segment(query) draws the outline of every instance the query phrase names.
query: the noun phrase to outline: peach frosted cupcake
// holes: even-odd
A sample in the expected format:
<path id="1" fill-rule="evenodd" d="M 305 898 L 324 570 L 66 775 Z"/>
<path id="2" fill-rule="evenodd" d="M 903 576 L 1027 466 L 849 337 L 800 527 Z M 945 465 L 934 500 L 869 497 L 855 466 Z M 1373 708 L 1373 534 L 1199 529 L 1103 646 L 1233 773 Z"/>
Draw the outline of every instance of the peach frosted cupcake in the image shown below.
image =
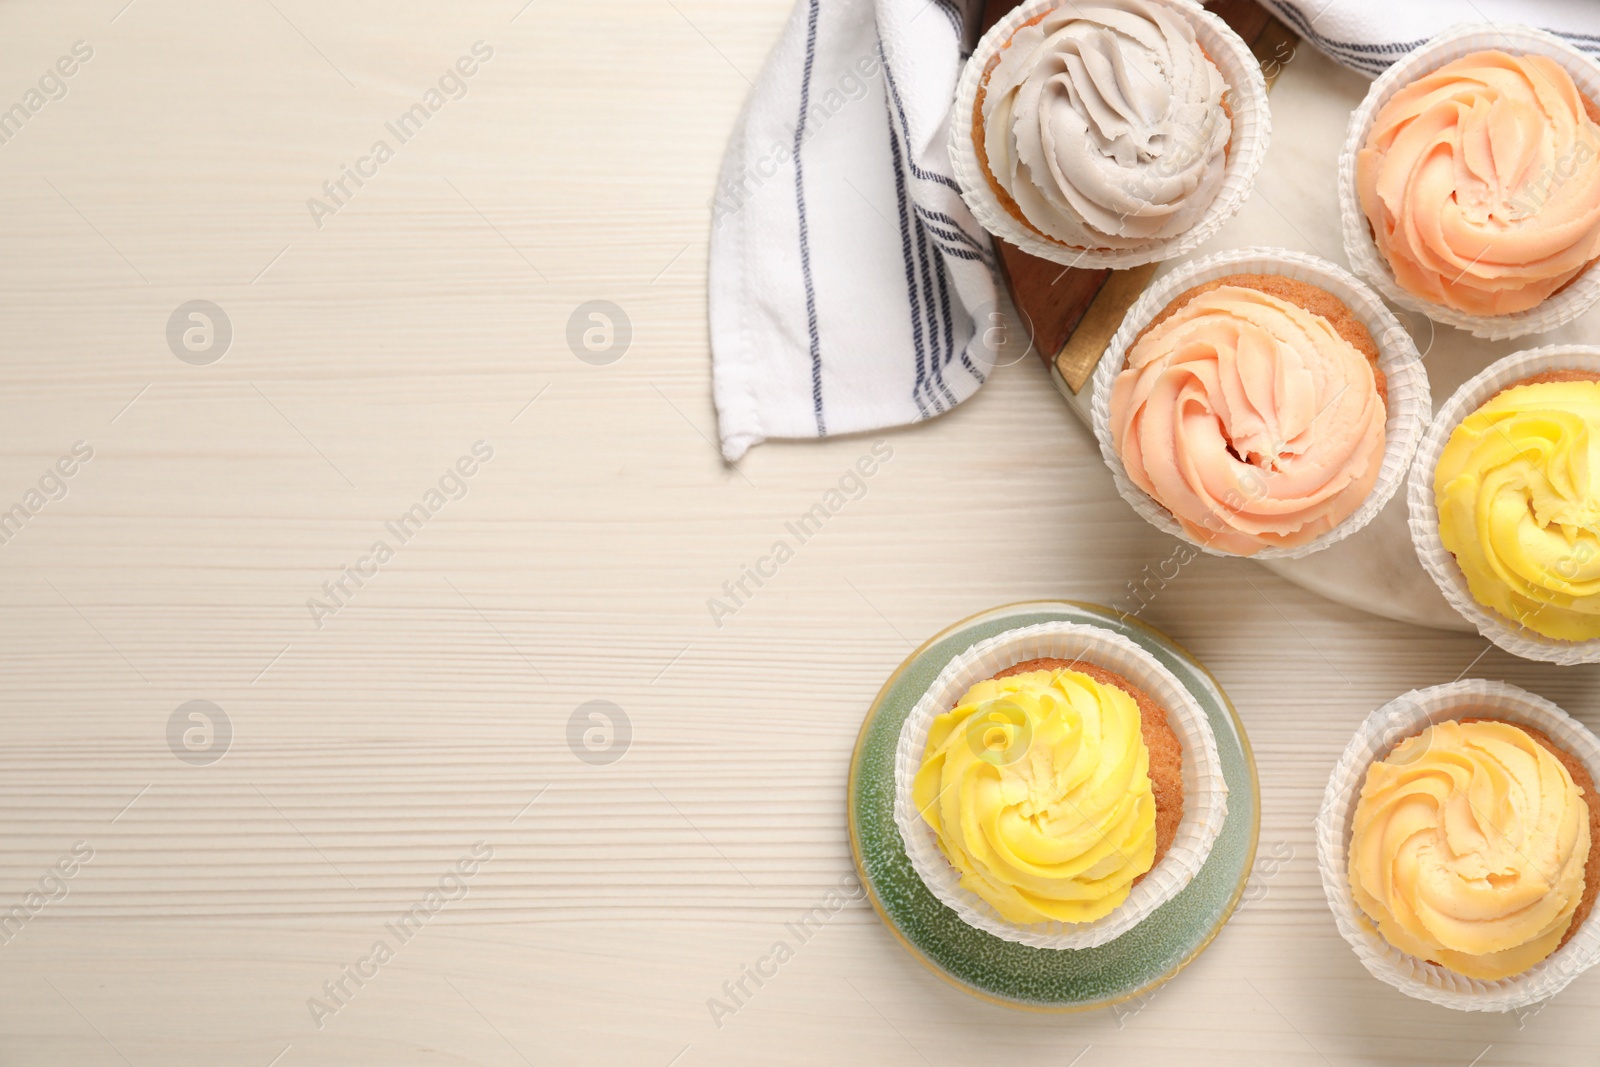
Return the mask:
<path id="1" fill-rule="evenodd" d="M 1352 119 L 1340 165 L 1345 245 L 1354 267 L 1396 301 L 1484 337 L 1509 337 L 1552 328 L 1572 319 L 1600 299 L 1600 280 L 1590 272 L 1600 254 L 1600 65 L 1553 35 L 1518 26 L 1477 26 L 1451 30 L 1408 55 L 1377 80 Z"/>
<path id="2" fill-rule="evenodd" d="M 1337 526 L 1361 506 L 1377 482 L 1385 452 L 1386 386 L 1372 335 L 1335 296 L 1308 283 L 1276 275 L 1238 274 L 1211 281 L 1179 294 L 1132 343 L 1110 398 L 1110 422 L 1114 445 L 1130 480 L 1170 513 L 1196 543 L 1233 554 L 1251 555 L 1263 548 L 1303 546 Z"/>
<path id="3" fill-rule="evenodd" d="M 1486 49 L 1457 59 L 1399 90 L 1378 112 L 1356 163 L 1360 202 L 1379 248 L 1403 289 L 1424 299 L 1474 315 L 1501 315 L 1535 307 L 1600 257 L 1600 128 L 1593 120 L 1594 108 L 1564 69 L 1551 58 Z"/>
<path id="4" fill-rule="evenodd" d="M 1368 524 L 1400 488 L 1427 423 L 1431 403 L 1426 372 L 1410 336 L 1378 296 L 1343 269 L 1316 257 L 1281 249 L 1245 248 L 1197 259 L 1157 279 L 1127 313 L 1094 373 L 1091 414 L 1101 452 L 1124 499 L 1149 523 L 1215 555 L 1295 559 L 1321 550 Z"/>

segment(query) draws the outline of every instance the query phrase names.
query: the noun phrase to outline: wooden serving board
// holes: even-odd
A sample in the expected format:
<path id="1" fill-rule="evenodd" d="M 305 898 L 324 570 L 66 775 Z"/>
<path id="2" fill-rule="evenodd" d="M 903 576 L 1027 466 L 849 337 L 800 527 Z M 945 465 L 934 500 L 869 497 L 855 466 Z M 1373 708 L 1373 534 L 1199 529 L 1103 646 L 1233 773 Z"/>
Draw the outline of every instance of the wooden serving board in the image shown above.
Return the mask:
<path id="1" fill-rule="evenodd" d="M 1006 282 L 1014 305 L 1029 326 L 1034 347 L 1049 368 L 1058 387 L 1070 396 L 1076 396 L 1085 385 L 1123 317 L 1154 277 L 1158 263 L 1120 270 L 1067 267 L 1032 255 L 995 237 Z M 1292 54 L 1297 36 L 1254 0 L 1218 0 L 1207 7 L 1239 33 L 1262 63 L 1269 88 L 1285 57 Z M 1013 0 L 988 0 L 980 31 L 987 31 L 1018 4 Z"/>

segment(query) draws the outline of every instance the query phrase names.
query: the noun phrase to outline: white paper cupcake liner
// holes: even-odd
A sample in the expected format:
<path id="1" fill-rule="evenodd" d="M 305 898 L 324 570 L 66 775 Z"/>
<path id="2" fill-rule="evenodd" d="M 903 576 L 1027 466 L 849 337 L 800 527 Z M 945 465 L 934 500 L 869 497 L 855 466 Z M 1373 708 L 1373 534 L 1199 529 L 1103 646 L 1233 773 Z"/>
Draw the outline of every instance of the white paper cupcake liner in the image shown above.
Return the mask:
<path id="1" fill-rule="evenodd" d="M 1232 131 L 1222 185 L 1213 203 L 1189 231 L 1136 249 L 1079 249 L 1043 236 L 1025 225 L 1002 206 L 979 163 L 973 139 L 974 107 L 990 61 L 1026 22 L 1065 4 L 1070 0 L 1026 0 L 987 32 L 966 64 L 957 87 L 952 123 L 950 153 L 954 174 L 969 208 L 985 230 L 1033 255 L 1066 265 L 1090 268 L 1122 268 L 1175 258 L 1196 249 L 1235 215 L 1248 196 L 1265 155 L 1271 133 L 1265 81 L 1259 63 L 1243 40 L 1226 23 L 1191 0 L 1152 0 L 1178 12 L 1193 25 L 1197 40 L 1219 71 L 1228 89 L 1226 98 L 1232 113 Z"/>
<path id="2" fill-rule="evenodd" d="M 1315 827 L 1322 884 L 1339 931 L 1371 974 L 1410 996 L 1456 1010 L 1508 1012 L 1553 996 L 1600 959 L 1600 919 L 1592 913 L 1573 937 L 1554 954 L 1519 975 L 1495 981 L 1472 979 L 1398 950 L 1384 940 L 1354 900 L 1348 877 L 1348 857 L 1355 808 L 1370 765 L 1386 757 L 1398 743 L 1424 731 L 1428 726 L 1460 717 L 1493 718 L 1542 730 L 1559 747 L 1579 759 L 1600 783 L 1600 739 L 1551 702 L 1503 682 L 1468 680 L 1407 693 L 1373 712 L 1352 739 L 1331 775 Z"/>
<path id="3" fill-rule="evenodd" d="M 1352 113 L 1338 165 L 1338 180 L 1344 247 L 1353 269 L 1393 302 L 1485 339 L 1506 339 L 1549 330 L 1573 320 L 1600 301 L 1600 273 L 1593 265 L 1535 308 L 1500 316 L 1471 315 L 1424 299 L 1403 289 L 1375 244 L 1367 218 L 1360 207 L 1356 181 L 1356 156 L 1366 141 L 1378 111 L 1399 89 L 1448 63 L 1480 50 L 1497 49 L 1513 54 L 1545 56 L 1559 63 L 1589 100 L 1600 102 L 1600 63 L 1553 35 L 1527 26 L 1478 24 L 1458 27 L 1437 37 L 1400 59 L 1374 81 L 1362 103 Z"/>
<path id="4" fill-rule="evenodd" d="M 1379 348 L 1379 366 L 1387 379 L 1385 449 L 1378 479 L 1364 504 L 1337 526 L 1302 546 L 1264 548 L 1247 557 L 1260 560 L 1301 558 L 1316 553 L 1357 532 L 1375 518 L 1403 484 L 1432 409 L 1428 376 L 1413 339 L 1381 299 L 1348 271 L 1317 257 L 1282 249 L 1246 248 L 1212 255 L 1184 265 L 1157 280 L 1130 309 L 1097 366 L 1093 377 L 1092 420 L 1103 458 L 1112 471 L 1117 490 L 1141 517 L 1160 529 L 1214 556 L 1237 555 L 1202 543 L 1190 536 L 1171 513 L 1131 481 L 1115 448 L 1110 423 L 1110 395 L 1134 339 L 1179 294 L 1199 284 L 1233 274 L 1254 273 L 1277 275 L 1312 284 L 1335 296 L 1352 311 L 1369 332 Z"/>
<path id="5" fill-rule="evenodd" d="M 1423 435 L 1408 481 L 1409 523 L 1415 549 L 1422 564 L 1453 608 L 1476 627 L 1480 634 L 1504 650 L 1523 658 L 1565 665 L 1600 662 L 1600 639 L 1577 642 L 1549 638 L 1523 626 L 1476 601 L 1458 563 L 1442 543 L 1433 480 L 1442 452 L 1457 425 L 1504 388 L 1543 371 L 1566 368 L 1600 373 L 1600 346 L 1556 345 L 1518 352 L 1497 361 L 1461 386 L 1443 406 Z"/>
<path id="6" fill-rule="evenodd" d="M 1008 941 L 1046 949 L 1085 949 L 1100 946 L 1122 936 L 1175 896 L 1199 873 L 1225 821 L 1227 788 L 1210 723 L 1196 699 L 1154 657 L 1129 640 L 1107 629 L 1054 621 L 1010 631 L 978 643 L 950 662 L 911 712 L 902 728 L 896 754 L 896 822 L 915 871 L 934 895 L 970 925 Z M 960 875 L 940 850 L 934 832 L 914 806 L 911 783 L 920 768 L 933 719 L 952 709 L 971 686 L 1017 664 L 1036 658 L 1079 660 L 1118 673 L 1153 697 L 1164 709 L 1183 750 L 1184 812 L 1170 850 L 1114 911 L 1096 921 L 1076 924 L 1055 922 L 1023 926 L 1005 921 L 988 903 L 960 885 Z"/>

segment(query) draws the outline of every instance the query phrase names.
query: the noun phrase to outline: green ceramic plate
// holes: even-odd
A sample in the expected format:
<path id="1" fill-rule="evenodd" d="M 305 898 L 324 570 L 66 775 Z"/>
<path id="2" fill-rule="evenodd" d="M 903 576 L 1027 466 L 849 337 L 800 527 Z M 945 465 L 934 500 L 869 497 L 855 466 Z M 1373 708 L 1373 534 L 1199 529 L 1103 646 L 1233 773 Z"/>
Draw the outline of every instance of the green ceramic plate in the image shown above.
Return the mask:
<path id="1" fill-rule="evenodd" d="M 1105 1007 L 1142 994 L 1173 976 L 1213 940 L 1239 901 L 1254 860 L 1259 828 L 1259 792 L 1252 753 L 1240 722 L 1218 683 L 1186 651 L 1159 632 L 1096 605 L 1045 600 L 1005 606 L 957 623 L 920 647 L 888 680 L 868 713 L 855 749 L 849 776 L 848 815 L 852 854 L 870 900 L 887 926 L 915 957 L 942 977 L 974 995 L 1012 1007 L 1042 1011 L 1074 1011 Z M 1056 620 L 1098 625 L 1124 635 L 1151 653 L 1191 691 L 1210 718 L 1229 791 L 1227 820 L 1203 869 L 1183 891 L 1135 929 L 1107 945 L 1087 950 L 1036 949 L 1000 939 L 965 924 L 924 886 L 911 865 L 894 820 L 894 755 L 901 727 L 911 709 L 950 660 L 979 641 L 1011 629 Z"/>

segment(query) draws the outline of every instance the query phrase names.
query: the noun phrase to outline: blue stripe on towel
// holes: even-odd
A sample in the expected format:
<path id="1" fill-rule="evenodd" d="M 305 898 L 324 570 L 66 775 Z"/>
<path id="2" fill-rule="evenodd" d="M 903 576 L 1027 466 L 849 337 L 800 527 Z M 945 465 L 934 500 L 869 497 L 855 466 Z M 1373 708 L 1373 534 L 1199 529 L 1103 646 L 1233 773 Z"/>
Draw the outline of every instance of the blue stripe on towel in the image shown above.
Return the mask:
<path id="1" fill-rule="evenodd" d="M 818 436 L 827 436 L 822 396 L 820 339 L 814 284 L 812 274 L 802 160 L 801 156 L 809 107 L 810 89 L 815 59 L 820 0 L 810 0 L 807 46 L 800 100 L 799 119 L 795 130 L 793 151 L 798 211 L 799 246 L 807 309 L 811 364 L 812 399 Z"/>
<path id="2" fill-rule="evenodd" d="M 943 381 L 942 368 L 947 359 L 938 354 L 940 343 L 939 319 L 937 315 L 928 241 L 920 219 L 913 214 L 911 220 L 914 236 L 930 345 L 929 365 L 931 382 L 939 391 L 934 397 L 936 408 L 942 412 L 945 408 L 945 401 L 952 407 L 957 403 Z M 943 348 L 947 351 L 952 346 L 948 319 L 948 305 L 945 306 Z M 910 151 L 909 144 L 904 147 L 908 159 Z M 942 271 L 942 260 L 938 266 Z"/>
<path id="3" fill-rule="evenodd" d="M 899 144 L 892 117 L 886 115 L 890 136 L 890 145 L 900 211 L 899 222 L 915 353 L 915 377 L 912 394 L 921 418 L 927 418 L 930 413 L 923 396 L 927 358 L 923 334 L 921 305 L 918 300 L 905 179 Z"/>
<path id="4" fill-rule="evenodd" d="M 981 242 L 965 231 L 958 222 L 945 213 L 930 210 L 918 204 L 915 209 L 928 231 L 936 238 L 941 248 L 946 254 L 965 259 L 977 259 L 988 265 L 993 263 L 992 251 L 987 242 Z M 960 245 L 965 245 L 973 254 L 963 254 Z"/>
<path id="5" fill-rule="evenodd" d="M 933 181 L 946 186 L 959 194 L 960 187 L 953 177 L 921 169 L 911 157 L 909 124 L 891 68 L 879 39 L 879 56 L 890 93 L 890 104 L 898 118 L 907 146 L 907 163 L 911 174 L 920 179 Z"/>

